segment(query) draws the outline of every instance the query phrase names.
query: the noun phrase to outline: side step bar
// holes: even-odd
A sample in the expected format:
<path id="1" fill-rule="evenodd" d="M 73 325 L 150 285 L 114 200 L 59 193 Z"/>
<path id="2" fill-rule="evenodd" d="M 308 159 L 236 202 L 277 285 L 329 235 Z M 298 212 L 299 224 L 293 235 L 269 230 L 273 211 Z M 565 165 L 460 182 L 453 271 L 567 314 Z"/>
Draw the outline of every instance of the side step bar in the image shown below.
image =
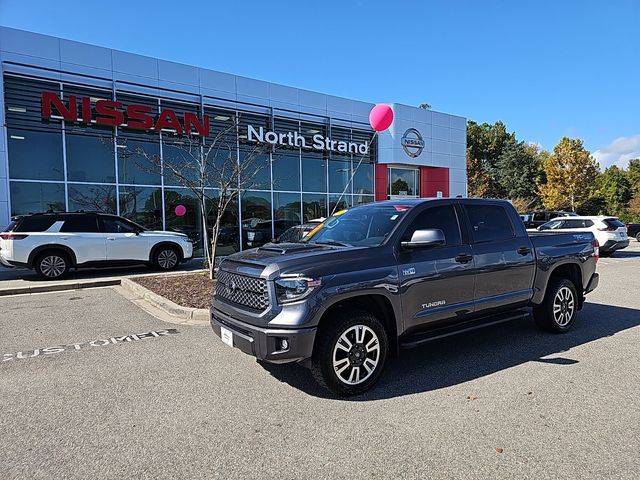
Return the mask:
<path id="1" fill-rule="evenodd" d="M 515 310 L 513 311 L 494 315 L 478 319 L 469 320 L 465 322 L 454 324 L 444 326 L 430 330 L 412 334 L 400 340 L 400 347 L 407 349 L 414 348 L 429 342 L 435 340 L 462 333 L 510 321 L 529 317 L 529 311 L 525 310 Z"/>

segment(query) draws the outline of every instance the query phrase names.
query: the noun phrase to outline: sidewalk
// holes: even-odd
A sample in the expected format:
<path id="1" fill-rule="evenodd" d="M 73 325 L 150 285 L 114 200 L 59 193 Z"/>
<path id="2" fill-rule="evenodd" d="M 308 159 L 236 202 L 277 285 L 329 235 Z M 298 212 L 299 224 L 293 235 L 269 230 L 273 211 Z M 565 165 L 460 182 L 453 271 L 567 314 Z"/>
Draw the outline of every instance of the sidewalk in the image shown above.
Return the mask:
<path id="1" fill-rule="evenodd" d="M 0 296 L 66 290 L 115 285 L 119 285 L 123 277 L 158 274 L 158 271 L 144 266 L 73 270 L 62 280 L 47 281 L 40 278 L 33 270 L 16 268 L 11 269 L 0 266 Z M 178 269 L 172 271 L 171 273 L 194 271 L 202 269 L 202 259 L 194 259 L 180 265 Z"/>

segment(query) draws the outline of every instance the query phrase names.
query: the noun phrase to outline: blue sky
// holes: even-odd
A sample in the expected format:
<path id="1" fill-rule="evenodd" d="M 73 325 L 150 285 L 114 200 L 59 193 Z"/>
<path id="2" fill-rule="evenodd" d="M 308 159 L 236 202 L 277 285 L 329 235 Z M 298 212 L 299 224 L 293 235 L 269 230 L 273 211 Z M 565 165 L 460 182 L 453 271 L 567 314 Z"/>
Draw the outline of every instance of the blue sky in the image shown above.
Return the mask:
<path id="1" fill-rule="evenodd" d="M 0 24 L 341 96 L 373 102 L 391 101 L 411 105 L 429 102 L 433 109 L 460 115 L 480 122 L 502 120 L 519 138 L 551 149 L 563 135 L 580 138 L 604 165 L 615 163 L 624 165 L 629 158 L 640 157 L 640 0 L 492 1 L 402 1 L 326 0 L 322 2 L 292 1 L 132 1 L 0 0 Z"/>

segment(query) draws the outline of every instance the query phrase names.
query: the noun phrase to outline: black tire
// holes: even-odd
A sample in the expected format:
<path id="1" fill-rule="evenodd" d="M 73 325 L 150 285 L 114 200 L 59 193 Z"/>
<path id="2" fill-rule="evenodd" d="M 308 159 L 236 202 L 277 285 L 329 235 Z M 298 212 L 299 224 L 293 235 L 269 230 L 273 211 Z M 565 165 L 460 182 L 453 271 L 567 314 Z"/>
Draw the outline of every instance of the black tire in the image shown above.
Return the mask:
<path id="1" fill-rule="evenodd" d="M 63 278 L 68 273 L 70 266 L 70 261 L 69 257 L 66 253 L 55 250 L 40 253 L 34 263 L 34 268 L 40 277 L 47 280 L 57 280 Z"/>
<path id="2" fill-rule="evenodd" d="M 635 237 L 638 242 L 640 242 L 640 232 L 638 232 Z"/>
<path id="3" fill-rule="evenodd" d="M 168 271 L 175 269 L 179 265 L 180 261 L 180 256 L 178 251 L 176 247 L 168 246 L 165 246 L 158 248 L 154 254 L 153 261 L 154 266 L 159 270 Z"/>
<path id="4" fill-rule="evenodd" d="M 570 330 L 577 316 L 578 310 L 578 298 L 575 286 L 570 280 L 561 278 L 552 278 L 549 283 L 543 303 L 539 306 L 534 308 L 533 313 L 534 319 L 539 327 L 547 331 L 554 333 L 564 333 Z"/>
<path id="5" fill-rule="evenodd" d="M 350 396 L 364 392 L 372 387 L 376 383 L 383 371 L 388 352 L 388 339 L 386 331 L 381 322 L 374 316 L 367 312 L 356 310 L 339 310 L 327 322 L 318 333 L 311 366 L 311 370 L 317 382 L 332 392 L 340 396 Z M 341 338 L 346 335 L 346 342 Z M 347 343 L 352 344 L 349 349 Z M 356 335 L 360 336 L 361 343 Z M 362 372 L 364 378 L 360 378 Z"/>

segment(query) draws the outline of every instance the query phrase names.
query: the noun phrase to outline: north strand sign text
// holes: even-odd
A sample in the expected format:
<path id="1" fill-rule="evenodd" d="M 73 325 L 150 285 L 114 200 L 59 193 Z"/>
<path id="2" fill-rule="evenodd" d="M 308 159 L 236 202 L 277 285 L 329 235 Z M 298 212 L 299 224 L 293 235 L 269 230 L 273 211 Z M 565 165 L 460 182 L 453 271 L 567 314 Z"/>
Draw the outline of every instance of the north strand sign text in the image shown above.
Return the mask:
<path id="1" fill-rule="evenodd" d="M 267 143 L 272 145 L 287 146 L 295 148 L 312 149 L 326 151 L 335 151 L 345 153 L 361 154 L 364 155 L 368 153 L 370 145 L 367 141 L 360 143 L 333 140 L 320 134 L 314 134 L 308 143 L 306 138 L 296 131 L 290 132 L 278 132 L 266 130 L 262 127 L 255 128 L 251 125 L 247 125 L 247 140 L 251 142 L 263 143 Z"/>

